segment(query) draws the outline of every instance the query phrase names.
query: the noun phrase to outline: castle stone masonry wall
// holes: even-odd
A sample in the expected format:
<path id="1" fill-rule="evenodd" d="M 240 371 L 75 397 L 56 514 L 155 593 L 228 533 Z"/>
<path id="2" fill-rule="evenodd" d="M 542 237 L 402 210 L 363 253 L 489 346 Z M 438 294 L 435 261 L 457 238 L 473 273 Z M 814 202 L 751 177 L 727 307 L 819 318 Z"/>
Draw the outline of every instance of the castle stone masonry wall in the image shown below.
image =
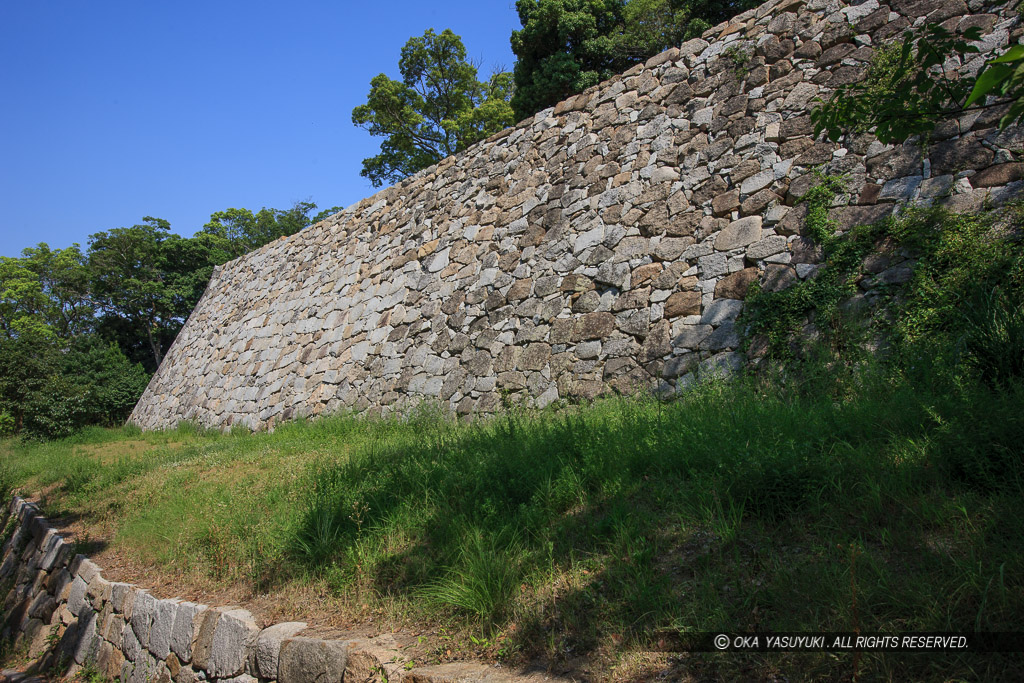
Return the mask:
<path id="1" fill-rule="evenodd" d="M 292 417 L 348 410 L 398 411 L 425 399 L 440 401 L 461 414 L 497 410 L 503 394 L 539 407 L 560 399 L 642 390 L 678 391 L 701 369 L 737 366 L 740 360 L 735 322 L 750 282 L 774 288 L 814 275 L 818 254 L 802 233 L 806 208 L 795 201 L 814 184 L 814 169 L 845 176 L 847 191 L 832 213 L 842 227 L 878 220 L 906 202 L 941 202 L 961 211 L 1007 200 L 1021 186 L 1023 130 L 997 130 L 1000 106 L 971 111 L 940 125 L 928 144 L 883 145 L 867 134 L 847 136 L 838 144 L 812 135 L 809 111 L 837 87 L 861 79 L 879 47 L 900 40 L 904 30 L 935 22 L 956 30 L 981 27 L 980 54 L 946 63 L 947 72 L 971 75 L 1023 34 L 1010 5 L 979 0 L 878 1 L 777 0 L 746 13 L 456 155 L 287 239 L 277 241 L 217 269 L 207 290 L 129 419 L 145 429 L 172 427 L 183 419 L 209 426 L 265 428 Z"/>

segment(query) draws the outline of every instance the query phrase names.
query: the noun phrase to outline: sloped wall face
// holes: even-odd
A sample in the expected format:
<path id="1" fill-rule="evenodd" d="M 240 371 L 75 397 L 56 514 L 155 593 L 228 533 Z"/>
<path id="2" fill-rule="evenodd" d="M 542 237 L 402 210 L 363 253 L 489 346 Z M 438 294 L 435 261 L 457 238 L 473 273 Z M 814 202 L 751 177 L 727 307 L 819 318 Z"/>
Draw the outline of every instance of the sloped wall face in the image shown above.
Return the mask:
<path id="1" fill-rule="evenodd" d="M 429 398 L 462 413 L 495 411 L 505 397 L 541 406 L 557 399 L 642 390 L 678 391 L 698 370 L 739 364 L 736 321 L 748 283 L 759 281 L 771 289 L 814 274 L 816 253 L 801 233 L 805 209 L 795 201 L 813 184 L 812 168 L 846 175 L 848 192 L 833 211 L 842 226 L 877 220 L 905 201 L 941 201 L 964 210 L 1009 197 L 1020 183 L 1021 130 L 997 131 L 998 107 L 971 112 L 940 126 L 927 148 L 882 145 L 866 134 L 835 143 L 812 137 L 809 109 L 834 88 L 862 78 L 877 47 L 898 40 L 905 29 L 928 22 L 983 28 L 982 52 L 964 64 L 952 59 L 946 68 L 976 74 L 986 58 L 1022 35 L 1012 9 L 978 0 L 924 0 L 891 4 L 784 0 L 764 5 L 610 80 L 297 234 L 229 263 L 218 271 L 130 419 L 144 428 L 172 427 L 182 419 L 220 427 L 240 424 L 259 429 L 291 417 L 353 408 L 391 412 Z"/>

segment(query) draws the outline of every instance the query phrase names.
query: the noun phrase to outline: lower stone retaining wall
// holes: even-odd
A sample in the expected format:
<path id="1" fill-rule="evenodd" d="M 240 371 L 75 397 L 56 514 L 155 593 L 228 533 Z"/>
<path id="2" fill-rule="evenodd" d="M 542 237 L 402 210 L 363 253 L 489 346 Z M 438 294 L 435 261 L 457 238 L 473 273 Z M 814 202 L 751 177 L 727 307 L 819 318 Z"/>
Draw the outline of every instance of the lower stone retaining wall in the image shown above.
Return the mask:
<path id="1" fill-rule="evenodd" d="M 31 669 L 76 672 L 87 667 L 113 680 L 137 682 L 189 683 L 209 680 L 242 683 L 264 681 L 299 683 L 310 681 L 399 681 L 422 683 L 448 681 L 532 681 L 553 680 L 544 674 L 519 675 L 480 663 L 460 663 L 408 668 L 400 650 L 386 648 L 387 638 L 364 640 L 327 640 L 299 636 L 308 624 L 298 622 L 280 623 L 261 629 L 249 612 L 238 607 L 212 607 L 177 599 L 159 599 L 135 585 L 104 580 L 99 567 L 81 554 L 50 525 L 35 505 L 16 496 L 2 517 L 3 555 L 0 564 L 0 596 L 5 592 L 0 638 L 7 647 L 26 652 L 34 661 Z"/>

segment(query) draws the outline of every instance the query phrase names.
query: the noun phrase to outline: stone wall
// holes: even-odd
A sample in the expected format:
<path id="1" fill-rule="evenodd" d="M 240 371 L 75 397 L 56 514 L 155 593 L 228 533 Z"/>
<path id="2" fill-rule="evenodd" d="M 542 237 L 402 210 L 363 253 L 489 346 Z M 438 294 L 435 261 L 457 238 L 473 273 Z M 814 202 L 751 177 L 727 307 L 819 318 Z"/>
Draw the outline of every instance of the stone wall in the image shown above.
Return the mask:
<path id="1" fill-rule="evenodd" d="M 194 683 L 198 681 L 307 683 L 313 681 L 402 681 L 406 683 L 440 683 L 454 680 L 499 683 L 537 683 L 558 679 L 539 673 L 527 673 L 495 668 L 482 663 L 457 663 L 416 666 L 390 636 L 341 640 L 299 636 L 307 625 L 300 622 L 279 623 L 262 629 L 247 610 L 235 607 L 216 608 L 177 599 L 158 599 L 138 586 L 106 580 L 97 566 L 75 550 L 32 504 L 16 497 L 0 519 L 5 541 L 0 569 L 0 584 L 4 598 L 0 640 L 33 659 L 32 671 L 67 671 L 72 674 L 87 666 L 111 680 L 138 683 Z"/>
<path id="2" fill-rule="evenodd" d="M 917 143 L 883 146 L 867 134 L 847 136 L 839 144 L 813 137 L 808 110 L 838 86 L 862 79 L 877 47 L 899 40 L 903 31 L 933 21 L 954 29 L 982 28 L 981 52 L 963 64 L 952 58 L 946 69 L 976 75 L 986 59 L 1021 37 L 1017 14 L 1007 4 L 978 0 L 867 1 L 848 6 L 837 0 L 777 0 L 750 11 L 450 158 L 292 237 L 275 242 L 221 267 L 129 419 L 148 430 L 191 419 L 208 426 L 268 427 L 291 417 L 348 409 L 399 410 L 424 399 L 439 401 L 460 413 L 494 411 L 504 394 L 533 405 L 615 391 L 678 391 L 700 370 L 738 365 L 736 322 L 748 284 L 758 280 L 771 289 L 814 274 L 816 250 L 801 234 L 806 208 L 796 201 L 814 183 L 813 169 L 846 176 L 847 191 L 833 210 L 842 227 L 883 218 L 904 202 L 941 202 L 963 211 L 1008 198 L 1020 187 L 1022 130 L 997 131 L 998 107 L 972 111 L 940 125 L 923 151 Z"/>

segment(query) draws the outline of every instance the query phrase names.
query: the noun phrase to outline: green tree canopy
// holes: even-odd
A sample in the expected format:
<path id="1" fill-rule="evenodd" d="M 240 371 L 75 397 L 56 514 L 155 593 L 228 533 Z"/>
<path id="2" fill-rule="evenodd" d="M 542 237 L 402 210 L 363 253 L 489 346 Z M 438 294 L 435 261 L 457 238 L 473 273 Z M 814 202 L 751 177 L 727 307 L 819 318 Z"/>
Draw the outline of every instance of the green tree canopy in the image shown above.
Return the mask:
<path id="1" fill-rule="evenodd" d="M 315 203 L 300 200 L 291 208 L 286 210 L 263 208 L 255 213 L 248 209 L 231 208 L 211 214 L 210 220 L 197 235 L 213 235 L 224 239 L 228 257 L 225 261 L 235 258 L 283 236 L 292 235 L 311 224 L 309 213 L 317 207 Z"/>
<path id="2" fill-rule="evenodd" d="M 116 228 L 90 236 L 89 261 L 94 295 L 106 317 L 116 319 L 115 324 L 106 326 L 108 331 L 119 330 L 118 337 L 127 331 L 140 341 L 144 340 L 151 354 L 152 369 L 159 365 L 166 347 L 189 312 L 174 305 L 181 300 L 180 293 L 171 291 L 168 285 L 162 248 L 164 242 L 170 238 L 169 223 L 162 219 L 145 217 L 142 224 L 126 228 Z"/>
<path id="3" fill-rule="evenodd" d="M 171 233 L 168 221 L 147 216 L 140 224 L 92 234 L 86 254 L 77 245 L 53 251 L 44 243 L 24 250 L 19 258 L 0 257 L 0 436 L 10 431 L 47 438 L 66 435 L 87 424 L 116 424 L 125 418 L 208 285 L 213 268 L 279 237 L 290 235 L 340 210 L 337 206 L 309 218 L 316 204 L 298 201 L 291 209 L 229 209 L 213 214 L 205 227 L 190 239 Z"/>
<path id="4" fill-rule="evenodd" d="M 497 74 L 485 83 L 477 80 L 477 68 L 467 60 L 465 48 L 459 36 L 447 29 L 438 34 L 429 28 L 421 37 L 412 37 L 402 49 L 399 64 L 402 80 L 396 81 L 382 73 L 372 79 L 367 102 L 352 111 L 353 123 L 384 139 L 378 155 L 364 160 L 361 175 L 370 179 L 374 186 L 395 182 L 435 163 L 514 123 L 510 103 L 512 83 L 507 74 Z"/>
<path id="5" fill-rule="evenodd" d="M 810 114 L 816 135 L 824 130 L 833 142 L 849 131 L 862 132 L 874 129 L 875 136 L 883 143 L 903 142 L 910 136 L 929 133 L 944 118 L 963 111 L 976 80 L 949 74 L 941 67 L 953 54 L 962 57 L 980 51 L 972 42 L 982 38 L 979 27 L 971 27 L 958 36 L 938 24 L 927 24 L 922 31 L 906 31 L 902 43 L 892 43 L 878 48 L 865 79 L 836 89 L 829 100 L 814 108 Z M 977 82 L 984 80 L 984 72 Z"/>
<path id="6" fill-rule="evenodd" d="M 758 4 L 756 0 L 517 0 L 516 7 L 523 29 L 512 32 L 511 43 L 517 58 L 514 70 L 516 92 L 511 102 L 517 119 L 522 119 L 605 80 L 654 55 L 700 34 L 706 29 Z"/>
<path id="7" fill-rule="evenodd" d="M 521 119 L 615 75 L 636 61 L 621 52 L 619 38 L 623 32 L 625 0 L 517 0 L 516 9 L 523 28 L 512 32 L 511 46 L 518 59 L 514 67 L 515 89 L 512 103 L 517 119 Z"/>
<path id="8" fill-rule="evenodd" d="M 627 54 L 645 59 L 700 35 L 709 28 L 729 19 L 745 10 L 760 4 L 759 0 L 628 0 L 624 13 L 624 27 L 622 39 L 622 50 Z"/>
<path id="9" fill-rule="evenodd" d="M 0 330 L 9 338 L 25 333 L 50 337 L 67 337 L 92 329 L 94 311 L 90 296 L 88 268 L 85 257 L 77 244 L 65 249 L 52 250 L 43 242 L 35 247 L 25 248 L 20 258 L 0 257 Z"/>

